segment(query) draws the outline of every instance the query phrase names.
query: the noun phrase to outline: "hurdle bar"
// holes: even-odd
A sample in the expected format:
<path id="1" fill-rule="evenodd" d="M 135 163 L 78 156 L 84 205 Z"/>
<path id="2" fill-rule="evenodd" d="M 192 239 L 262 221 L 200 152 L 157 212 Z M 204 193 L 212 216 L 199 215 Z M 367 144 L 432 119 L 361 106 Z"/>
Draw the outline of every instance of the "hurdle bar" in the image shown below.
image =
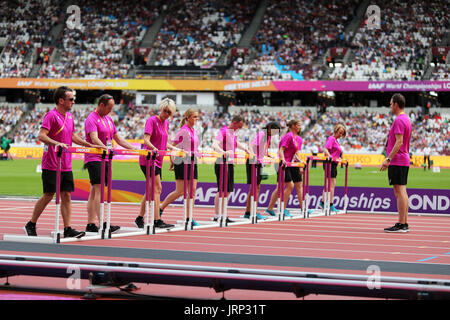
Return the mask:
<path id="1" fill-rule="evenodd" d="M 66 148 L 55 146 L 55 149 L 57 157 L 56 184 L 55 201 L 56 208 L 55 213 L 55 219 L 54 230 L 52 231 L 50 236 L 35 236 L 7 234 L 3 235 L 3 240 L 8 241 L 38 243 L 44 243 L 48 244 L 51 243 L 56 244 L 68 242 L 101 239 L 102 237 L 100 233 L 88 234 L 81 238 L 62 238 L 59 227 L 60 203 L 61 168 L 61 158 L 63 152 L 87 154 L 100 154 L 104 155 L 106 151 L 102 149 L 83 147 L 76 147 L 70 146 Z"/>
<path id="2" fill-rule="evenodd" d="M 96 284 L 111 287 L 119 287 L 134 282 L 138 283 L 167 284 L 211 288 L 217 292 L 222 292 L 232 289 L 240 289 L 292 293 L 298 298 L 313 294 L 319 294 L 366 297 L 417 300 L 435 300 L 450 299 L 450 286 L 447 279 L 439 279 L 383 276 L 379 277 L 379 287 L 374 289 L 367 285 L 372 280 L 370 275 L 306 272 L 260 269 L 218 267 L 210 266 L 165 264 L 130 261 L 114 261 L 49 257 L 40 257 L 16 255 L 0 255 L 0 271 L 1 277 L 8 277 L 24 275 L 57 278 L 67 278 L 69 271 L 76 265 L 80 279 L 89 279 L 91 285 Z"/>

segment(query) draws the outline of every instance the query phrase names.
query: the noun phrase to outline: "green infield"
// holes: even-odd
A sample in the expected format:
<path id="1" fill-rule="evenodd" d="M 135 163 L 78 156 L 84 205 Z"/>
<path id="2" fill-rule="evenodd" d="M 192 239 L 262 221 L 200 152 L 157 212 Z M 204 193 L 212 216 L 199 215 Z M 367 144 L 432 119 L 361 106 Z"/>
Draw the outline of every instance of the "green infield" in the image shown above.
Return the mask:
<path id="1" fill-rule="evenodd" d="M 41 161 L 39 160 L 23 159 L 25 160 L 0 161 L 0 196 L 31 196 L 36 197 L 41 195 L 42 191 L 41 174 L 36 170 Z M 435 173 L 430 170 L 425 171 L 421 168 L 411 168 L 408 179 L 408 188 L 443 189 L 449 189 L 450 185 L 450 169 L 441 169 L 439 173 Z M 349 176 L 348 180 L 349 186 L 372 187 L 388 187 L 387 172 L 380 172 L 378 167 L 366 167 L 359 170 L 349 166 Z M 145 180 L 137 162 L 124 162 L 114 161 L 112 169 L 112 179 L 117 180 Z M 213 164 L 203 164 L 199 166 L 199 181 L 208 182 L 216 182 Z M 73 160 L 73 171 L 75 179 L 88 179 L 88 174 L 87 170 L 83 170 L 83 162 L 80 160 Z M 322 167 L 319 163 L 317 168 L 311 170 L 310 179 L 310 185 L 323 185 L 323 171 Z M 246 183 L 246 174 L 245 165 L 235 165 L 235 183 Z M 276 184 L 276 174 L 273 167 L 266 167 L 263 171 L 268 173 L 268 179 L 262 181 L 263 183 Z M 174 181 L 174 172 L 168 170 L 169 164 L 165 163 L 163 168 L 162 181 Z M 337 186 L 344 185 L 345 170 L 338 167 Z"/>

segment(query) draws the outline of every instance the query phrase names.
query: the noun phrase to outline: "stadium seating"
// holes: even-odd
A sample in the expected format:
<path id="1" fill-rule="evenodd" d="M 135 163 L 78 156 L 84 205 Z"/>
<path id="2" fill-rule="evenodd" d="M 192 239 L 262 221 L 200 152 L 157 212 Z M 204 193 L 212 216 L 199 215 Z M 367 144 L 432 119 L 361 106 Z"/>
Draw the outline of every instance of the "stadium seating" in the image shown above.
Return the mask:
<path id="1" fill-rule="evenodd" d="M 258 78 L 262 79 L 273 78 L 281 80 L 311 80 L 320 78 L 324 71 L 325 67 L 322 59 L 328 48 L 341 44 L 346 44 L 347 38 L 344 32 L 344 28 L 353 18 L 354 12 L 357 6 L 357 1 L 351 0 L 342 1 L 337 5 L 328 1 L 283 0 L 269 3 L 262 23 L 254 38 L 253 45 L 257 50 L 257 56 L 251 64 L 243 65 L 233 73 L 233 79 L 249 79 Z"/>
<path id="2" fill-rule="evenodd" d="M 448 2 L 440 0 L 432 0 L 425 3 L 402 0 L 389 1 L 385 0 L 376 0 L 369 3 L 380 6 L 381 12 L 381 29 L 370 29 L 366 24 L 366 20 L 362 21 L 360 26 L 355 35 L 351 44 L 353 51 L 354 59 L 340 67 L 335 67 L 328 79 L 339 80 L 422 80 L 429 65 L 429 52 L 431 48 L 440 44 L 447 31 L 446 27 L 449 23 Z"/>
<path id="3" fill-rule="evenodd" d="M 402 0 L 378 0 L 370 2 L 382 8 L 381 30 L 371 30 L 367 28 L 365 16 L 356 15 L 368 2 L 355 0 L 346 0 L 338 2 L 298 0 L 262 1 L 255 0 L 218 2 L 214 1 L 177 0 L 172 2 L 136 0 L 110 2 L 81 0 L 76 3 L 80 8 L 81 25 L 73 29 L 64 26 L 67 14 L 63 5 L 57 0 L 33 0 L 22 2 L 1 1 L 0 10 L 0 77 L 79 78 L 95 79 L 122 78 L 135 75 L 137 70 L 142 66 L 210 69 L 218 65 L 229 70 L 215 70 L 214 76 L 237 80 L 312 80 L 321 79 L 344 80 L 448 80 L 449 68 L 445 61 L 447 54 L 441 55 L 439 65 L 430 69 L 431 62 L 436 60 L 434 48 L 447 49 L 448 2 L 444 0 L 431 0 L 425 3 Z M 328 49 L 340 48 L 347 53 L 344 63 L 328 70 L 331 56 Z M 162 25 L 154 30 L 156 40 L 141 47 L 149 28 L 161 17 Z M 245 47 L 238 48 L 243 35 L 252 26 L 256 28 L 252 43 Z M 54 39 L 52 31 L 57 24 L 63 25 L 58 37 Z M 51 53 L 41 55 L 43 47 L 50 44 Z M 261 14 L 262 21 L 259 25 L 252 19 Z M 258 13 L 263 3 L 267 3 L 264 12 Z M 205 77 L 204 73 L 196 71 L 195 77 Z M 163 71 L 156 76 L 168 76 Z M 135 52 L 145 52 L 144 57 Z M 177 76 L 184 73 L 177 69 Z M 239 54 L 230 53 L 240 49 Z"/>
<path id="4" fill-rule="evenodd" d="M 16 104 L 0 103 L 0 137 L 10 134 L 13 129 L 15 128 L 22 116 L 26 108 L 24 104 Z"/>
<path id="5" fill-rule="evenodd" d="M 258 1 L 254 0 L 240 1 L 228 1 L 220 2 L 201 0 L 187 0 L 172 5 L 157 36 L 154 46 L 156 57 L 153 64 L 157 66 L 197 66 L 207 68 L 214 66 L 221 55 L 226 53 L 231 47 L 236 46 L 242 35 L 242 31 L 248 26 L 254 13 Z"/>
<path id="6" fill-rule="evenodd" d="M 286 133 L 286 123 L 292 119 L 300 119 L 302 135 L 304 140 L 302 150 L 306 152 L 311 152 L 314 146 L 321 150 L 325 144 L 326 138 L 333 134 L 333 126 L 337 123 L 344 123 L 347 128 L 347 136 L 340 141 L 345 153 L 370 153 L 381 154 L 386 144 L 386 137 L 393 119 L 386 111 L 368 111 L 364 108 L 343 111 L 331 110 L 319 115 L 314 111 L 307 108 L 281 111 L 263 111 L 237 108 L 230 114 L 223 114 L 216 111 L 199 110 L 200 116 L 196 127 L 201 142 L 200 149 L 210 149 L 212 143 L 221 127 L 228 124 L 233 114 L 240 113 L 246 120 L 246 125 L 236 133 L 239 141 L 249 142 L 258 131 L 268 122 L 278 120 L 285 129 L 281 133 Z M 413 131 L 410 149 L 413 154 L 422 154 L 425 147 L 430 146 L 433 155 L 440 155 L 449 154 L 450 132 L 449 128 L 450 114 L 434 112 L 421 118 L 417 117 L 417 112 L 411 110 L 409 114 L 413 125 Z M 119 110 L 110 114 L 116 124 L 120 136 L 126 139 L 143 139 L 145 124 L 148 117 L 155 115 L 157 111 L 154 107 L 144 106 L 134 106 L 130 108 Z M 11 129 L 16 123 L 18 127 L 15 143 L 19 145 L 35 144 L 43 116 L 49 108 L 37 108 L 28 113 L 21 123 L 17 124 L 18 118 L 11 119 L 12 114 L 11 109 L 3 107 L 0 111 L 0 119 L 9 121 Z M 91 108 L 75 108 L 73 111 L 75 122 L 76 133 L 84 138 L 84 121 L 92 110 Z M 174 138 L 176 133 L 179 129 L 183 111 L 177 111 L 170 123 L 169 132 L 170 139 Z M 21 107 L 16 107 L 16 113 L 22 115 Z M 124 114 L 119 119 L 118 112 Z"/>
<path id="7" fill-rule="evenodd" d="M 33 64 L 32 58 L 35 53 L 36 48 L 41 47 L 48 39 L 48 35 L 53 25 L 57 22 L 60 11 L 59 1 L 55 0 L 35 0 L 18 2 L 8 1 L 1 1 L 0 10 L 0 42 L 4 43 L 4 48 L 0 52 L 0 78 L 4 78 L 27 77 L 31 71 Z"/>
<path id="8" fill-rule="evenodd" d="M 125 78 L 131 66 L 130 61 L 126 61 L 127 54 L 138 46 L 147 29 L 159 15 L 159 8 L 162 1 L 131 0 L 122 2 L 98 1 L 76 1 L 81 10 L 81 27 L 72 29 L 66 27 L 59 40 L 60 48 L 60 56 L 55 62 L 42 67 L 39 73 L 39 78 L 85 78 L 92 79 L 115 78 Z"/>

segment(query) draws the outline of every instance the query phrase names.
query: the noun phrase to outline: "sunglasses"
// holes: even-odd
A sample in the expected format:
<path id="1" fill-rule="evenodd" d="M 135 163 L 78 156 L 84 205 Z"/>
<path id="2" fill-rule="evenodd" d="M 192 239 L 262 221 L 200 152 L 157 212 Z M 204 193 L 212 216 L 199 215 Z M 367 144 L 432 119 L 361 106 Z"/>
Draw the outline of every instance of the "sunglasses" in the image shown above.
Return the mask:
<path id="1" fill-rule="evenodd" d="M 169 109 L 163 109 L 163 112 L 167 113 L 169 115 L 173 114 L 172 113 Z"/>
<path id="2" fill-rule="evenodd" d="M 66 100 L 73 101 L 76 99 L 72 97 L 73 98 L 66 98 Z"/>

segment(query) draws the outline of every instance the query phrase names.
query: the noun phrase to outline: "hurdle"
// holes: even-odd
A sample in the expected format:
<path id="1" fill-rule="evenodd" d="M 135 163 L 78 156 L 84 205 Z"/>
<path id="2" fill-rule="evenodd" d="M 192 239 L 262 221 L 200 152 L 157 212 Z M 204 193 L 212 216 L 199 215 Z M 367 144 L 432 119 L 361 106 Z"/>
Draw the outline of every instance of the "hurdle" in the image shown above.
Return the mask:
<path id="1" fill-rule="evenodd" d="M 195 160 L 195 153 L 193 152 L 191 153 L 185 152 L 185 156 L 183 162 L 184 168 L 184 181 L 183 204 L 183 221 L 181 222 L 184 226 L 184 230 L 193 230 L 193 210 L 195 199 L 195 194 L 193 194 L 194 188 L 194 184 Z M 187 179 L 188 173 L 188 169 L 191 178 Z M 188 160 L 191 166 L 189 171 Z"/>
<path id="2" fill-rule="evenodd" d="M 345 165 L 345 170 L 344 189 L 344 207 L 342 211 L 343 211 L 342 213 L 346 214 L 347 212 L 349 202 L 348 191 L 348 164 L 349 166 L 348 160 L 344 159 L 340 160 L 342 161 L 337 162 L 338 166 L 340 164 Z M 332 213 L 335 214 L 337 213 Z"/>
<path id="3" fill-rule="evenodd" d="M 314 212 L 314 216 L 321 215 L 329 216 L 332 214 L 339 214 L 337 213 L 331 213 L 330 203 L 331 199 L 331 165 L 333 162 L 339 164 L 345 164 L 345 174 L 344 197 L 344 208 L 343 213 L 347 213 L 347 209 L 349 200 L 348 195 L 348 161 L 344 159 L 338 161 L 334 160 L 330 157 L 321 157 L 307 156 L 306 173 L 305 200 L 305 216 L 310 218 L 309 207 L 309 198 L 310 200 L 309 191 L 309 162 L 313 160 L 318 161 L 322 161 L 324 164 L 324 184 L 323 197 L 324 207 L 320 215 Z"/>
<path id="4" fill-rule="evenodd" d="M 328 166 L 329 161 L 329 157 L 308 156 L 306 164 L 306 174 L 305 197 L 306 200 L 305 203 L 306 204 L 305 209 L 305 217 L 309 218 L 311 215 L 318 216 L 323 215 L 327 215 L 327 206 L 329 206 L 329 201 L 327 201 L 327 195 L 329 198 L 328 189 L 328 184 L 329 184 L 328 180 L 331 174 L 331 167 Z M 324 166 L 324 191 L 323 189 L 324 197 L 323 196 L 324 207 L 321 213 L 312 212 L 310 215 L 309 208 L 310 197 L 309 192 L 309 176 L 310 172 L 309 169 L 309 165 L 310 161 L 319 161 L 323 162 Z M 315 211 L 317 210 L 312 209 Z"/>
<path id="5" fill-rule="evenodd" d="M 154 221 L 154 196 L 152 191 L 150 194 L 150 169 L 154 175 L 154 167 L 153 162 L 156 155 L 153 151 L 149 150 L 111 149 L 109 153 L 109 170 L 107 194 L 107 200 L 108 212 L 106 222 L 106 230 L 103 231 L 104 238 L 108 239 L 129 236 L 155 234 Z M 114 154 L 121 155 L 142 156 L 146 156 L 146 196 L 145 207 L 144 228 L 142 229 L 135 227 L 122 227 L 114 233 L 111 233 L 110 227 L 111 211 L 112 176 L 112 162 Z M 100 227 L 103 227 L 103 222 L 101 217 L 100 220 Z M 100 217 L 104 216 L 101 212 Z M 102 183 L 104 183 L 104 179 L 102 179 Z"/>
<path id="6" fill-rule="evenodd" d="M 60 208 L 60 196 L 61 174 L 61 158 L 63 152 L 87 154 L 102 154 L 103 180 L 104 182 L 104 161 L 106 153 L 106 150 L 94 148 L 80 147 L 72 147 L 64 148 L 55 146 L 55 149 L 57 157 L 56 184 L 55 201 L 55 211 L 54 230 L 52 231 L 50 236 L 34 236 L 22 235 L 6 234 L 2 237 L 4 241 L 24 242 L 34 243 L 55 244 L 70 242 L 90 240 L 101 239 L 102 237 L 101 233 L 88 233 L 82 238 L 62 238 L 59 225 L 60 223 L 59 217 L 61 209 Z"/>
<path id="7" fill-rule="evenodd" d="M 286 162 L 282 163 L 280 160 L 278 177 L 277 194 L 278 198 L 277 202 L 278 212 L 278 220 L 283 222 L 286 218 L 285 211 L 286 208 L 284 196 L 285 182 L 285 171 L 287 167 L 292 167 L 305 168 L 305 164 L 302 162 Z M 305 170 L 302 174 L 302 201 L 299 200 L 300 206 L 301 206 L 300 210 L 300 214 L 293 212 L 291 213 L 291 217 L 287 218 L 291 219 L 305 218 L 305 200 Z"/>
<path id="8" fill-rule="evenodd" d="M 223 154 L 221 166 L 222 168 L 221 173 L 219 177 L 223 177 L 223 179 L 219 179 L 220 181 L 219 186 L 219 216 L 220 226 L 224 227 L 228 226 L 227 217 L 228 219 L 228 170 L 229 158 L 228 160 L 229 154 Z M 233 225 L 237 225 L 250 224 L 252 219 L 243 218 L 233 218 Z M 237 158 L 237 154 L 233 154 L 233 162 L 235 162 Z M 256 204 L 255 206 L 255 218 L 256 216 Z M 247 153 L 244 158 L 248 157 Z M 222 187 L 222 193 L 220 190 Z M 221 210 L 220 208 L 221 206 L 223 206 Z"/>
<path id="9" fill-rule="evenodd" d="M 183 159 L 184 171 L 184 181 L 183 204 L 183 220 L 177 220 L 175 227 L 166 230 L 168 232 L 178 231 L 182 230 L 187 231 L 197 229 L 219 226 L 219 222 L 209 221 L 203 221 L 196 226 L 193 225 L 194 217 L 193 210 L 195 201 L 194 186 L 194 182 L 195 164 L 198 157 L 204 156 L 208 157 L 215 156 L 216 152 L 190 152 L 182 150 L 178 151 L 157 150 L 158 154 L 169 156 L 175 156 L 185 158 Z M 189 163 L 191 164 L 190 171 L 190 179 L 187 180 Z M 164 232 L 164 230 L 157 230 L 156 233 Z"/>
<path id="10" fill-rule="evenodd" d="M 156 229 L 154 224 L 155 216 L 155 178 L 154 180 L 155 174 L 156 158 L 158 155 L 169 156 L 183 156 L 187 153 L 183 151 L 149 150 L 139 150 L 119 149 L 115 149 L 114 152 L 121 155 L 127 155 L 146 156 L 146 181 L 145 204 L 144 227 L 143 229 L 135 227 L 121 227 L 118 231 L 113 234 L 109 233 L 109 238 L 114 238 L 139 235 L 148 235 L 173 231 L 186 230 L 186 215 L 183 222 L 170 229 Z M 150 171 L 152 179 L 150 183 Z"/>

